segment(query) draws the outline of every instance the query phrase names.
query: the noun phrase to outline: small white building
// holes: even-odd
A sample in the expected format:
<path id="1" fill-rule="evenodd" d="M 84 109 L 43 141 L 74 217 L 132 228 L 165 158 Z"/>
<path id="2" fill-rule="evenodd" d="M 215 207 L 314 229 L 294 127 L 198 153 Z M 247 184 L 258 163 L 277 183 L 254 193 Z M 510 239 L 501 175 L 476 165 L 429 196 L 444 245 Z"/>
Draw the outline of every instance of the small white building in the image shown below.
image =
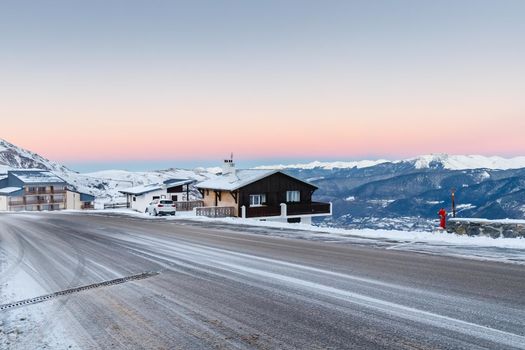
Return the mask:
<path id="1" fill-rule="evenodd" d="M 155 199 L 169 199 L 175 202 L 188 202 L 190 197 L 189 188 L 190 184 L 194 183 L 196 180 L 186 179 L 171 179 L 160 183 L 150 184 L 128 188 L 118 192 L 125 194 L 128 208 L 130 208 L 139 212 L 145 212 L 146 208 L 151 201 Z"/>
<path id="2" fill-rule="evenodd" d="M 74 190 L 67 189 L 66 194 L 66 209 L 80 210 L 89 209 L 94 209 L 94 205 L 95 197 L 91 195 Z"/>

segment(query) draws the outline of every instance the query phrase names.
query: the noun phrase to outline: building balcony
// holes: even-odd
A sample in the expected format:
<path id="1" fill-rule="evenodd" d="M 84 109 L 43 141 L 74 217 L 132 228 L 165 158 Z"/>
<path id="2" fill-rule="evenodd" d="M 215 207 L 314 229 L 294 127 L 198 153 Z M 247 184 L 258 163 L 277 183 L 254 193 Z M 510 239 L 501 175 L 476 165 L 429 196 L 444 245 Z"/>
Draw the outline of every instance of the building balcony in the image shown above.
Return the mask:
<path id="1" fill-rule="evenodd" d="M 331 214 L 331 207 L 330 203 L 318 202 L 313 202 L 309 203 L 287 203 L 287 216 L 300 215 L 318 215 L 327 214 L 327 215 Z"/>
<path id="2" fill-rule="evenodd" d="M 247 207 L 246 210 L 246 217 L 248 218 L 259 217 L 263 217 L 280 216 L 281 214 L 281 207 L 279 206 L 268 206 L 262 205 L 264 206 L 259 206 Z"/>
<path id="3" fill-rule="evenodd" d="M 61 199 L 51 199 L 49 200 L 39 199 L 32 200 L 34 199 L 27 199 L 24 204 L 29 205 L 36 205 L 55 204 L 60 204 L 64 203 L 64 198 L 59 198 Z"/>
<path id="4" fill-rule="evenodd" d="M 48 189 L 46 190 L 42 190 L 28 191 L 24 191 L 24 195 L 45 195 L 62 194 L 66 194 L 66 190 L 64 189 L 56 189 L 50 190 L 52 189 Z"/>
<path id="5" fill-rule="evenodd" d="M 322 202 L 308 202 L 304 203 L 288 203 L 277 206 L 266 206 L 246 207 L 246 218 L 267 217 L 289 216 L 312 215 L 331 215 L 331 204 Z"/>

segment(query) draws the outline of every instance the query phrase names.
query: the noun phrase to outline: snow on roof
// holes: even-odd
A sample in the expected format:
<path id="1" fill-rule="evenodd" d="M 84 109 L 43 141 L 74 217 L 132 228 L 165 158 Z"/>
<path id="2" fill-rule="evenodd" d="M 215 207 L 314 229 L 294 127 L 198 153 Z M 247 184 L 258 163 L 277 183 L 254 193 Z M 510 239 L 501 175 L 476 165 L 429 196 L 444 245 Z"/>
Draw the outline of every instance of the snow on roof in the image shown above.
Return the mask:
<path id="1" fill-rule="evenodd" d="M 65 181 L 61 178 L 51 172 L 47 171 L 33 171 L 35 170 L 27 171 L 23 171 L 9 171 L 9 173 L 16 177 L 23 182 L 27 184 L 48 183 L 65 183 Z"/>
<path id="2" fill-rule="evenodd" d="M 18 191 L 22 190 L 22 188 L 18 187 L 7 187 L 3 188 L 0 188 L 0 194 L 9 194 Z"/>
<path id="3" fill-rule="evenodd" d="M 175 187 L 191 183 L 195 181 L 191 179 L 171 179 L 164 181 L 164 183 L 156 183 L 145 185 L 137 186 L 129 188 L 119 191 L 120 193 L 138 195 L 167 188 Z"/>
<path id="4" fill-rule="evenodd" d="M 238 170 L 233 174 L 225 174 L 202 182 L 196 185 L 197 188 L 222 190 L 229 191 L 233 191 L 252 183 L 281 171 L 273 169 L 247 169 L 245 170 Z M 299 181 L 306 182 L 302 180 L 296 179 Z"/>
<path id="5" fill-rule="evenodd" d="M 164 183 L 168 188 L 173 187 L 175 187 L 188 184 L 195 182 L 195 180 L 191 179 L 167 179 L 169 180 L 165 180 Z"/>
<path id="6" fill-rule="evenodd" d="M 118 191 L 125 194 L 129 194 L 138 195 L 158 190 L 162 189 L 163 185 L 162 184 L 154 183 L 156 184 L 152 184 L 137 186 Z"/>

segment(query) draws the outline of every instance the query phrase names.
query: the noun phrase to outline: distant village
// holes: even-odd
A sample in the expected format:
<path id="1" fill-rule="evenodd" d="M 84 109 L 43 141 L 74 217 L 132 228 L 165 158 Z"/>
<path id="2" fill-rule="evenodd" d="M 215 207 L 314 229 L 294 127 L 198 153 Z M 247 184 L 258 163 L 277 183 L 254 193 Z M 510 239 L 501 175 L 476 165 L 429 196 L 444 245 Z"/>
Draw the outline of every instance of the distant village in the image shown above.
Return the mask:
<path id="1" fill-rule="evenodd" d="M 278 170 L 246 169 L 237 169 L 232 159 L 224 160 L 222 171 L 217 177 L 199 182 L 192 179 L 169 179 L 162 182 L 127 188 L 119 191 L 126 199 L 124 206 L 135 211 L 155 215 L 163 213 L 166 205 L 173 207 L 171 212 L 182 211 L 193 211 L 197 216 L 254 218 L 264 220 L 310 224 L 313 217 L 332 215 L 332 204 L 312 201 L 312 194 L 318 189 L 315 185 L 286 174 Z M 0 211 L 30 211 L 85 210 L 94 209 L 95 196 L 77 191 L 72 185 L 49 170 L 8 170 L 6 175 L 0 175 Z M 194 195 L 191 187 L 196 188 L 200 195 Z M 157 207 L 149 210 L 156 203 Z"/>

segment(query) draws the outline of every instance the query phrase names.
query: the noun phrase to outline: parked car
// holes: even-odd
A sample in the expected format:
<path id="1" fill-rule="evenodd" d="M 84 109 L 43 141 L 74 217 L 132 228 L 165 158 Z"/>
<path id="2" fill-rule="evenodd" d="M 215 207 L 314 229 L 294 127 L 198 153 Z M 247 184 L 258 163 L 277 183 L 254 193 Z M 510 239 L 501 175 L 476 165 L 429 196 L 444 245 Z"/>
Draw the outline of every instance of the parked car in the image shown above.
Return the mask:
<path id="1" fill-rule="evenodd" d="M 145 212 L 155 216 L 162 215 L 175 215 L 176 211 L 175 203 L 171 200 L 161 199 L 156 199 L 151 202 L 150 202 L 145 211 Z"/>

